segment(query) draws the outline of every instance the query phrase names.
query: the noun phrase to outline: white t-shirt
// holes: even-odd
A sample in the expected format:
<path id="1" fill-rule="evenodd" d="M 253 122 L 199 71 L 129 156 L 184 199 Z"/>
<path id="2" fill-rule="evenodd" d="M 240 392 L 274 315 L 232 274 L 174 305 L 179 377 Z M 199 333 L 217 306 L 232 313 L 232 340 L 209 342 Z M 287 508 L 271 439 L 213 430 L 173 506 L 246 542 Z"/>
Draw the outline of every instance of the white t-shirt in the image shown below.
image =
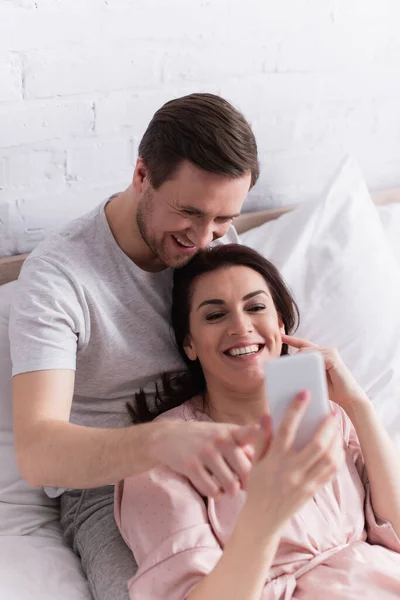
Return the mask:
<path id="1" fill-rule="evenodd" d="M 73 221 L 62 230 L 50 236 L 36 247 L 24 263 L 16 288 L 10 318 L 10 337 L 13 374 L 48 369 L 76 369 L 75 386 L 70 421 L 77 424 L 99 427 L 114 427 L 125 426 L 131 423 L 125 403 L 134 399 L 134 394 L 142 388 L 151 395 L 154 391 L 155 382 L 164 371 L 174 371 L 184 366 L 176 348 L 170 323 L 172 276 L 173 270 L 168 268 L 158 273 L 144 272 L 120 249 L 111 232 L 104 211 L 107 201 L 86 215 Z M 239 242 L 236 230 L 232 227 L 220 243 Z"/>

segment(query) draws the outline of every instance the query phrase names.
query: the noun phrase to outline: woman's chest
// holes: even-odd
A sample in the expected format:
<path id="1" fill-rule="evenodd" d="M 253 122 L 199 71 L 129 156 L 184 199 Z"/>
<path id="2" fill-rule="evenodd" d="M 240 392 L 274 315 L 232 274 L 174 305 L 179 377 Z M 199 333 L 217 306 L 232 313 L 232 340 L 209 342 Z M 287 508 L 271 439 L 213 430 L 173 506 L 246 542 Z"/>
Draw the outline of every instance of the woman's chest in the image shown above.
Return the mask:
<path id="1" fill-rule="evenodd" d="M 361 538 L 363 534 L 365 521 L 364 512 L 364 505 L 365 493 L 361 480 L 349 453 L 345 464 L 332 482 L 326 485 L 312 498 L 305 502 L 281 528 L 281 542 L 274 562 L 286 561 L 289 556 L 296 557 L 315 555 Z M 208 507 L 209 517 L 215 534 L 223 548 L 231 536 L 237 520 L 246 500 L 246 493 L 242 491 L 234 497 L 226 495 L 215 501 L 210 499 Z M 263 518 L 260 513 L 260 528 L 263 528 Z"/>

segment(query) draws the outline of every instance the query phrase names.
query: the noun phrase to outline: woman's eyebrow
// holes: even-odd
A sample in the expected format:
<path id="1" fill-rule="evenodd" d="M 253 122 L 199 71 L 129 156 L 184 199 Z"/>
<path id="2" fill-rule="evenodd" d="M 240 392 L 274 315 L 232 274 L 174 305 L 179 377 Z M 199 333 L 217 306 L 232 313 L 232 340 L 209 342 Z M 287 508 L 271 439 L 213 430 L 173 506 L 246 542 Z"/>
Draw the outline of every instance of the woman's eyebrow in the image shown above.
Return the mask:
<path id="1" fill-rule="evenodd" d="M 209 299 L 204 301 L 197 307 L 197 311 L 198 310 L 202 307 L 209 304 L 214 305 L 222 305 L 226 303 L 221 299 Z"/>
<path id="2" fill-rule="evenodd" d="M 249 293 L 243 297 L 243 301 L 247 300 L 253 297 L 261 294 L 265 294 L 268 298 L 270 295 L 264 290 L 257 290 L 257 291 Z"/>
<path id="3" fill-rule="evenodd" d="M 225 304 L 225 301 L 221 299 L 210 299 L 203 301 L 197 308 L 197 310 L 206 305 L 221 305 Z M 264 295 L 269 296 L 269 294 L 264 290 L 257 290 L 246 295 L 241 299 L 244 301 L 261 294 L 266 294 Z"/>

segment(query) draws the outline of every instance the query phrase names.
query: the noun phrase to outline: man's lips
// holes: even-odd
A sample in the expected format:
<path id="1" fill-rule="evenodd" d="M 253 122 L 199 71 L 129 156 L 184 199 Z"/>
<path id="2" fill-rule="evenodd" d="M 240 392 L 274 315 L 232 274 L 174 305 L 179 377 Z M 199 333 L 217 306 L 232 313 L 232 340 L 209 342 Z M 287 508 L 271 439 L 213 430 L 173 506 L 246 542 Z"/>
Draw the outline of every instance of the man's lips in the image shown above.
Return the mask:
<path id="1" fill-rule="evenodd" d="M 195 244 L 194 244 L 188 239 L 178 235 L 172 234 L 176 242 L 180 245 L 187 248 L 194 248 L 195 246 Z"/>
<path id="2" fill-rule="evenodd" d="M 188 240 L 183 240 L 182 238 L 178 238 L 176 235 L 172 234 L 171 235 L 175 243 L 182 251 L 191 252 L 197 251 L 197 247 Z"/>

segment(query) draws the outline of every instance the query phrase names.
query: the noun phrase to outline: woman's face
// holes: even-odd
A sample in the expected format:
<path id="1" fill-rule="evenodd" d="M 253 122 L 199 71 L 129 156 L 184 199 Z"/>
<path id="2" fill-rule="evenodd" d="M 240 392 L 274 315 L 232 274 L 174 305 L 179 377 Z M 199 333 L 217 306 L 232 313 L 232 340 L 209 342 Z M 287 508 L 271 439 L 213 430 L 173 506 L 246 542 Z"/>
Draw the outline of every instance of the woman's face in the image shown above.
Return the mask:
<path id="1" fill-rule="evenodd" d="M 233 266 L 220 269 L 200 276 L 193 284 L 190 318 L 190 333 L 185 350 L 191 360 L 199 359 L 208 385 L 212 382 L 232 387 L 238 391 L 259 386 L 264 380 L 264 364 L 271 358 L 278 357 L 281 353 L 283 325 L 276 311 L 267 283 L 259 273 L 245 266 Z"/>

